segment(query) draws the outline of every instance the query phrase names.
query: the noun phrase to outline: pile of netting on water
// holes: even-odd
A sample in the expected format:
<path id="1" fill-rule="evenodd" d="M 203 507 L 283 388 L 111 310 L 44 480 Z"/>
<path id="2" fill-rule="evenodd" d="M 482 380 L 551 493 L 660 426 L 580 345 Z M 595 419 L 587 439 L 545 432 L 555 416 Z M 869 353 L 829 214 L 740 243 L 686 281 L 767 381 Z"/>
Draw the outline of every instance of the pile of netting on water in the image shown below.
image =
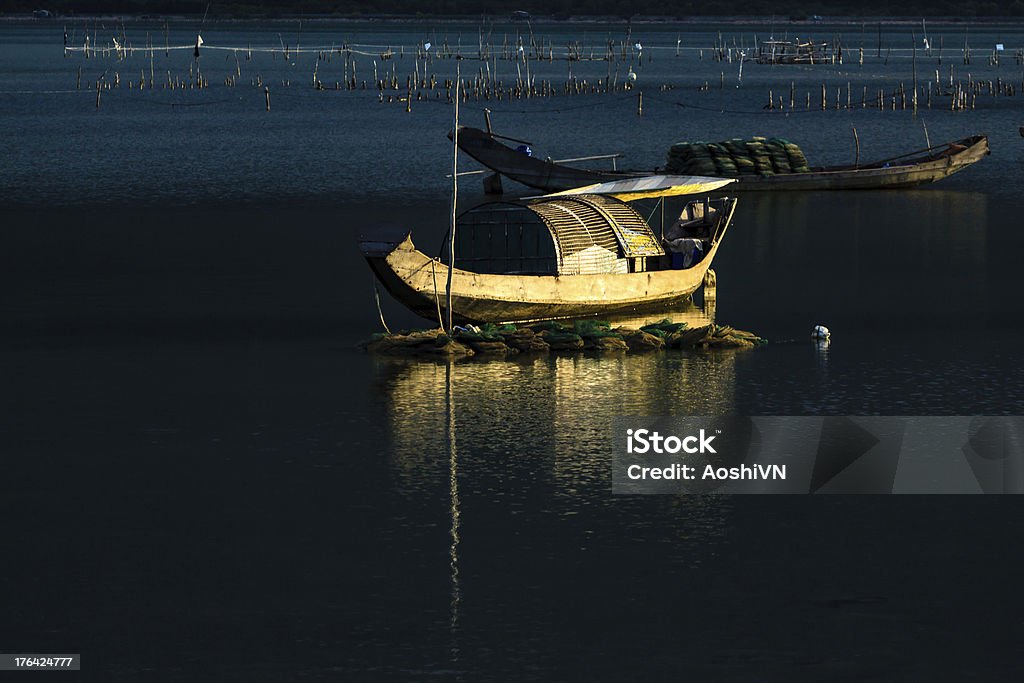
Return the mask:
<path id="1" fill-rule="evenodd" d="M 779 138 L 754 137 L 748 140 L 737 138 L 719 142 L 680 142 L 673 145 L 667 154 L 666 172 L 670 174 L 733 177 L 754 175 L 767 176 L 781 174 L 806 173 L 811 171 L 806 158 L 798 145 Z"/>
<path id="2" fill-rule="evenodd" d="M 378 334 L 362 345 L 368 352 L 385 355 L 436 357 L 460 357 L 476 355 L 510 355 L 525 353 L 598 351 L 603 352 L 635 352 L 665 349 L 732 349 L 751 348 L 768 342 L 754 334 L 726 326 L 712 324 L 690 328 L 685 322 L 674 323 L 667 319 L 634 329 L 621 327 L 613 328 L 609 321 L 583 320 L 567 323 L 552 321 L 520 326 L 510 324 L 456 327 L 451 334 L 439 329 L 404 331 L 394 334 Z"/>

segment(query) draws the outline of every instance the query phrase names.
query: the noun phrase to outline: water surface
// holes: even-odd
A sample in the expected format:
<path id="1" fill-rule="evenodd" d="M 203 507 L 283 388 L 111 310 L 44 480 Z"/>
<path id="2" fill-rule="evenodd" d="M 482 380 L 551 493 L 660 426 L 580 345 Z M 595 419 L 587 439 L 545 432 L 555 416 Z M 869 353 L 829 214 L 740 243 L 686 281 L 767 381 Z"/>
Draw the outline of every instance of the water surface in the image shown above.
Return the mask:
<path id="1" fill-rule="evenodd" d="M 854 678 L 1007 679 L 1020 659 L 1020 505 L 1014 497 L 612 497 L 609 469 L 612 418 L 624 414 L 1021 414 L 1024 389 L 1019 365 L 1022 243 L 1015 196 L 1022 165 L 1018 99 L 981 100 L 970 113 L 838 111 L 786 115 L 761 111 L 768 89 L 795 80 L 800 88 L 907 80 L 908 60 L 785 70 L 746 65 L 740 88 L 731 66 L 672 48 L 711 46 L 715 26 L 633 26 L 653 58 L 639 78 L 676 87 L 647 99 L 640 119 L 632 95 L 489 104 L 501 132 L 530 140 L 544 157 L 623 151 L 632 166 L 657 165 L 671 141 L 765 134 L 795 139 L 821 164 L 849 160 L 855 124 L 866 158 L 923 146 L 923 121 L 933 142 L 987 131 L 994 153 L 975 167 L 930 188 L 908 191 L 744 196 L 719 257 L 715 319 L 766 335 L 772 343 L 752 351 L 563 356 L 441 364 L 374 359 L 353 346 L 378 328 L 371 276 L 355 250 L 358 232 L 384 224 L 412 227 L 419 245 L 436 248 L 446 227 L 449 106 L 382 106 L 372 92 L 318 92 L 307 86 L 315 54 L 289 62 L 261 55 L 255 68 L 274 86 L 269 114 L 257 88 L 216 84 L 235 66 L 213 51 L 200 58 L 212 86 L 202 91 L 106 92 L 100 109 L 74 86 L 79 64 L 90 82 L 113 63 L 62 56 L 60 26 L 48 24 L 0 26 L 0 123 L 6 146 L 0 256 L 2 519 L 11 552 L 0 568 L 5 607 L 0 632 L 5 651 L 82 652 L 84 669 L 101 680 L 447 680 Z M 301 44 L 414 45 L 425 39 L 476 44 L 476 26 L 331 24 L 303 29 Z M 207 44 L 275 46 L 291 25 L 218 24 L 201 28 Z M 426 325 L 385 298 L 383 313 L 393 327 Z M 156 69 L 187 72 L 191 52 L 159 53 Z M 971 31 L 972 43 L 999 37 L 1012 47 L 1020 26 Z M 975 57 L 974 76 L 1019 78 L 1019 67 L 988 67 Z M 806 337 L 819 322 L 833 328 L 832 345 L 819 350 Z M 198 26 L 174 24 L 169 43 L 189 43 Z M 562 25 L 542 27 L 556 45 L 580 31 Z M 729 68 L 728 92 L 697 90 Z M 129 24 L 136 46 L 163 25 Z M 465 207 L 484 198 L 473 180 L 460 193 Z M 585 28 L 594 43 L 623 26 Z M 730 28 L 740 41 L 765 27 Z M 886 39 L 904 42 L 906 29 L 886 29 Z M 147 65 L 133 56 L 121 77 Z"/>

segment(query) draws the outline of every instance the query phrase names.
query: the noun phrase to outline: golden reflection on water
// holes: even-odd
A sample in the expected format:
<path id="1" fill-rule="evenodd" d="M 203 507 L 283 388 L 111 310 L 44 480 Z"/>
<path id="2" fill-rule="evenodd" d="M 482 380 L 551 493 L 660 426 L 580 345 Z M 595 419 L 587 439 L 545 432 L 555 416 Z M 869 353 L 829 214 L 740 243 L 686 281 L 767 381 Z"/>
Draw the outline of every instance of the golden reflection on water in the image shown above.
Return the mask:
<path id="1" fill-rule="evenodd" d="M 643 353 L 577 354 L 555 353 L 495 359 L 473 358 L 448 364 L 417 359 L 375 358 L 380 392 L 384 395 L 392 457 L 401 480 L 412 489 L 439 483 L 447 473 L 444 466 L 454 461 L 454 446 L 457 439 L 462 454 L 486 452 L 505 457 L 530 460 L 537 475 L 564 490 L 607 483 L 612 419 L 624 415 L 721 414 L 732 411 L 735 393 L 737 354 L 744 351 L 687 351 L 670 350 Z M 714 299 L 699 307 L 693 305 L 617 320 L 615 324 L 636 326 L 666 318 L 701 326 L 713 320 Z"/>
<path id="2" fill-rule="evenodd" d="M 452 662 L 458 662 L 460 651 L 458 638 L 460 610 L 462 598 L 462 593 L 459 572 L 459 554 L 461 509 L 458 476 L 458 458 L 455 413 L 453 397 L 453 384 L 451 380 L 452 364 L 447 364 L 446 369 L 446 395 L 445 408 L 447 427 L 446 431 L 449 457 L 449 492 L 450 538 L 449 552 L 450 592 L 449 634 L 450 638 L 449 655 Z"/>
<path id="3" fill-rule="evenodd" d="M 384 426 L 401 489 L 428 500 L 446 494 L 449 522 L 449 661 L 459 663 L 463 601 L 461 558 L 464 497 L 497 497 L 513 505 L 540 490 L 550 492 L 547 504 L 578 521 L 562 521 L 570 538 L 574 524 L 585 524 L 581 542 L 600 544 L 611 518 L 613 532 L 644 537 L 643 527 L 655 523 L 665 526 L 664 537 L 691 565 L 699 565 L 707 552 L 694 552 L 691 543 L 704 547 L 724 538 L 733 507 L 729 498 L 696 496 L 614 496 L 611 492 L 612 419 L 623 415 L 717 414 L 731 412 L 735 391 L 737 351 L 671 351 L 634 354 L 556 354 L 443 363 L 418 360 L 374 359 L 387 416 Z M 666 317 L 700 326 L 713 320 L 714 302 L 709 300 L 710 310 L 691 306 L 618 322 L 637 326 Z M 484 483 L 497 475 L 499 492 Z"/>

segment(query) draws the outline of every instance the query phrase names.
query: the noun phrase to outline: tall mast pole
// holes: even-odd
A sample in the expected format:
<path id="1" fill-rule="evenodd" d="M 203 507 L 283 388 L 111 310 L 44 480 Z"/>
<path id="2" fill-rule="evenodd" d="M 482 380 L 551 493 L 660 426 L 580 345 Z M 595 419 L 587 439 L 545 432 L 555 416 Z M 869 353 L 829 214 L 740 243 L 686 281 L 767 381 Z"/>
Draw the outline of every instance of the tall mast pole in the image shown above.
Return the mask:
<path id="1" fill-rule="evenodd" d="M 447 331 L 451 332 L 453 328 L 452 319 L 452 285 L 455 255 L 457 188 L 458 184 L 457 177 L 458 142 L 459 112 L 459 105 L 461 80 L 459 59 L 457 56 L 456 61 L 457 68 L 456 75 L 454 110 L 453 152 L 452 169 L 452 176 L 453 184 L 449 236 L 449 267 L 446 286 L 446 299 Z"/>

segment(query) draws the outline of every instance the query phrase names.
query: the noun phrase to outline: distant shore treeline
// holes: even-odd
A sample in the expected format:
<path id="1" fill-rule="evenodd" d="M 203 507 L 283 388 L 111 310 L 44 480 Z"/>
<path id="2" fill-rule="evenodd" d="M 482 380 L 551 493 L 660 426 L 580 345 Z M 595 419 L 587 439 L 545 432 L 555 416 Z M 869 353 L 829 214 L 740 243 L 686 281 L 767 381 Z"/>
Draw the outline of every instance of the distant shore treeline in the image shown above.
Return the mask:
<path id="1" fill-rule="evenodd" d="M 536 18 L 563 18 L 571 16 L 601 16 L 624 17 L 630 14 L 678 17 L 705 16 L 774 16 L 780 19 L 808 19 L 833 16 L 850 17 L 975 17 L 1024 16 L 1024 0 L 1000 1 L 982 0 L 907 0 L 897 3 L 886 0 L 781 0 L 774 2 L 751 0 L 668 0 L 653 6 L 624 5 L 616 0 L 492 0 L 484 4 L 462 0 L 301 0 L 293 2 L 272 0 L 0 0 L 0 13 L 9 14 L 46 10 L 58 15 L 159 15 L 208 14 L 208 18 L 321 15 L 452 15 L 506 17 L 517 11 L 526 11 Z"/>

